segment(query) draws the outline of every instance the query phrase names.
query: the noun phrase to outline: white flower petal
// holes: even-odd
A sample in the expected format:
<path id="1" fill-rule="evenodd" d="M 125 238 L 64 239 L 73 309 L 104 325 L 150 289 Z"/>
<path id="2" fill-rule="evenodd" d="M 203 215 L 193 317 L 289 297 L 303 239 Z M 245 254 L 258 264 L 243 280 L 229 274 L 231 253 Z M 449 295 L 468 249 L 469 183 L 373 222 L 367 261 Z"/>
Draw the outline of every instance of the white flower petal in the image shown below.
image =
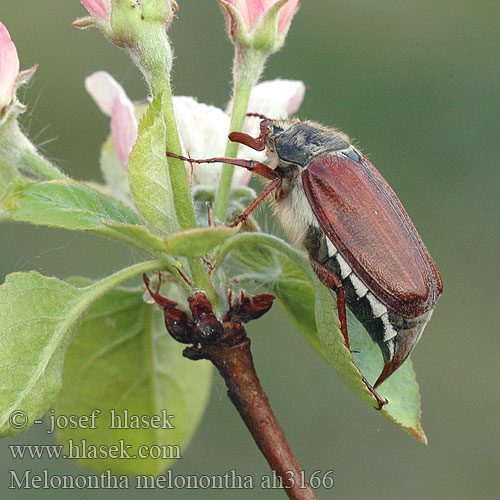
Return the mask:
<path id="1" fill-rule="evenodd" d="M 85 79 L 85 87 L 87 91 L 94 100 L 101 111 L 108 116 L 112 116 L 113 104 L 116 97 L 119 97 L 122 101 L 129 100 L 122 86 L 108 73 L 104 71 L 99 71 L 94 73 Z"/>
<path id="2" fill-rule="evenodd" d="M 224 155 L 229 129 L 229 117 L 219 108 L 197 102 L 194 98 L 185 96 L 174 96 L 173 102 L 182 148 L 186 156 L 196 159 L 202 159 Z M 207 185 L 216 185 L 220 179 L 221 164 L 193 164 L 192 178 L 194 184 Z"/>
<path id="3" fill-rule="evenodd" d="M 194 98 L 183 96 L 175 96 L 173 100 L 180 136 L 186 153 L 194 158 L 218 156 L 222 156 L 224 153 L 227 136 L 229 132 L 229 117 L 219 108 L 197 102 Z"/>
<path id="4" fill-rule="evenodd" d="M 111 119 L 111 130 L 114 144 L 117 155 L 123 167 L 126 168 L 131 150 L 137 139 L 138 124 L 135 115 L 134 106 L 128 98 L 124 99 L 119 94 L 114 100 Z"/>
<path id="5" fill-rule="evenodd" d="M 255 86 L 252 91 L 250 97 L 248 107 L 249 112 L 259 113 L 273 119 L 286 118 L 296 112 L 299 108 L 303 100 L 305 92 L 305 86 L 302 81 L 279 79 L 269 81 L 265 81 Z"/>

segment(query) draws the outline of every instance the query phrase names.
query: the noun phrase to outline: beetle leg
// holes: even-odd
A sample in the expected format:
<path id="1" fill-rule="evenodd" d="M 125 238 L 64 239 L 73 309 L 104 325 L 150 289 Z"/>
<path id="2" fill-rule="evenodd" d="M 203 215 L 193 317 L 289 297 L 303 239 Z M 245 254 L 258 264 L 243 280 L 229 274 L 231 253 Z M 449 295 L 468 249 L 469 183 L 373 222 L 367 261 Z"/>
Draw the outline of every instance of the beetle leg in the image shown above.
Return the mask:
<path id="1" fill-rule="evenodd" d="M 165 156 L 179 159 L 186 162 L 199 164 L 206 163 L 226 163 L 242 167 L 247 169 L 251 171 L 253 170 L 253 165 L 254 161 L 221 157 L 216 157 L 204 159 L 194 159 L 173 153 L 167 151 Z"/>
<path id="2" fill-rule="evenodd" d="M 266 165 L 258 161 L 218 157 L 199 160 L 189 158 L 168 152 L 166 154 L 168 157 L 172 157 L 192 163 L 223 163 L 230 164 L 242 167 L 272 181 L 247 208 L 243 213 L 239 215 L 231 225 L 231 228 L 245 221 L 253 210 L 260 204 L 265 197 L 275 189 L 279 188 L 282 183 L 282 178 L 272 169 Z"/>
<path id="3" fill-rule="evenodd" d="M 280 177 L 276 177 L 252 202 L 235 220 L 231 225 L 231 227 L 234 227 L 241 223 L 245 221 L 253 210 L 262 202 L 265 197 L 275 189 L 279 188 L 282 184 L 282 180 Z"/>
<path id="4" fill-rule="evenodd" d="M 181 277 L 189 287 L 193 288 L 194 286 L 193 284 L 186 276 L 181 270 L 178 266 L 174 266 L 177 271 Z"/>
<path id="5" fill-rule="evenodd" d="M 335 291 L 337 298 L 337 306 L 340 324 L 341 333 L 342 333 L 346 347 L 350 350 L 350 345 L 348 336 L 345 299 L 344 293 L 341 280 L 333 271 L 312 257 L 310 259 L 314 271 L 322 283 L 329 288 Z"/>
<path id="6" fill-rule="evenodd" d="M 377 410 L 381 410 L 383 406 L 389 403 L 389 402 L 386 398 L 382 399 L 382 398 L 373 387 L 371 384 L 369 384 L 365 377 L 362 374 L 362 380 L 365 385 L 370 392 L 375 398 L 377 402 L 378 406 Z"/>
<path id="7" fill-rule="evenodd" d="M 213 224 L 214 228 L 216 225 L 215 220 L 212 220 L 211 210 L 211 206 L 209 201 L 206 201 L 207 213 L 208 223 L 208 227 L 212 227 Z"/>
<path id="8" fill-rule="evenodd" d="M 347 327 L 346 308 L 344 293 L 340 278 L 331 270 L 323 264 L 314 258 L 310 257 L 311 264 L 316 274 L 322 283 L 329 288 L 335 291 L 337 295 L 337 305 L 341 331 L 343 336 L 346 347 L 352 352 L 350 349 Z M 383 399 L 366 379 L 362 374 L 361 376 L 364 384 L 376 400 L 378 405 L 378 410 L 388 403 L 388 399 Z"/>
<path id="9" fill-rule="evenodd" d="M 191 163 L 224 163 L 239 166 L 257 174 L 270 180 L 274 180 L 280 176 L 272 169 L 263 163 L 257 161 L 240 159 L 221 157 L 217 157 L 205 159 L 194 159 L 179 155 L 170 152 L 166 152 L 166 156 L 176 158 Z"/>

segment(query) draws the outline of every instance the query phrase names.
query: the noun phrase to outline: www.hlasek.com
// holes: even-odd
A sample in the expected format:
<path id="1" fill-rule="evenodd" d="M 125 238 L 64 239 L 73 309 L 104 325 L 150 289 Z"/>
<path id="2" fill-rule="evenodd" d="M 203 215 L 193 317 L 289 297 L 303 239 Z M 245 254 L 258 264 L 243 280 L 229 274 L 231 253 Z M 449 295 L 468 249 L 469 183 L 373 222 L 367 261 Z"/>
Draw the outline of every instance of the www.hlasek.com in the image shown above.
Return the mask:
<path id="1" fill-rule="evenodd" d="M 149 458 L 156 459 L 182 459 L 180 445 L 142 445 L 138 447 L 136 451 L 132 451 L 133 446 L 125 443 L 123 439 L 118 440 L 117 444 L 109 445 L 96 445 L 88 443 L 86 439 L 82 439 L 77 441 L 71 439 L 67 441 L 65 448 L 63 445 L 8 445 L 11 455 L 13 459 L 40 459 L 44 458 L 53 459 L 57 459 L 61 458 L 68 459 L 145 459 Z"/>
<path id="2" fill-rule="evenodd" d="M 277 476 L 274 471 L 268 475 L 264 475 L 257 479 L 249 475 L 240 475 L 233 469 L 223 474 L 205 475 L 175 475 L 170 469 L 163 475 L 156 476 L 148 475 L 140 475 L 133 478 L 124 475 L 118 476 L 112 474 L 109 469 L 98 475 L 65 475 L 49 474 L 48 470 L 44 469 L 41 474 L 34 474 L 28 469 L 22 474 L 18 474 L 13 470 L 8 471 L 10 475 L 9 489 L 127 489 L 131 488 L 140 489 L 252 489 L 258 487 L 262 489 L 284 489 L 283 479 Z M 328 489 L 334 487 L 333 469 L 325 472 L 315 471 L 309 478 L 309 483 L 313 489 L 323 488 Z M 302 471 L 297 475 L 292 471 L 285 471 L 285 477 L 289 488 L 297 485 L 303 489 L 307 489 L 306 474 Z"/>

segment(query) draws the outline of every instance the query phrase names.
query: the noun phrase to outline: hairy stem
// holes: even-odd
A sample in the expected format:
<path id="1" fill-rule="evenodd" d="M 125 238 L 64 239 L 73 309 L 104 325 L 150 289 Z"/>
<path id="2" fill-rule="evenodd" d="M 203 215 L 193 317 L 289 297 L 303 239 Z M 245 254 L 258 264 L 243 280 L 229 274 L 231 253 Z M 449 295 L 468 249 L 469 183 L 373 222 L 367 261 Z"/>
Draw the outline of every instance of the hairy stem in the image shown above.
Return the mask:
<path id="1" fill-rule="evenodd" d="M 195 356 L 190 356 L 190 348 L 184 353 L 188 357 L 209 359 L 217 368 L 224 379 L 228 390 L 228 395 L 272 469 L 282 481 L 283 487 L 289 498 L 295 500 L 313 500 L 317 498 L 292 450 L 287 443 L 286 438 L 272 410 L 268 399 L 261 386 L 255 370 L 250 348 L 250 341 L 246 336 L 235 344 L 225 342 L 204 346 L 196 350 Z"/>
<path id="2" fill-rule="evenodd" d="M 185 230 L 197 227 L 196 218 L 194 210 L 189 182 L 185 167 L 183 161 L 175 158 L 168 158 L 168 166 L 177 219 L 181 228 Z M 181 147 L 175 117 L 171 93 L 170 82 L 165 78 L 158 78 L 153 80 L 151 87 L 154 96 L 156 92 L 163 92 L 164 100 L 164 118 L 166 127 L 168 132 L 166 139 L 166 150 L 177 154 L 181 154 Z M 196 289 L 205 291 L 213 303 L 218 304 L 219 300 L 210 279 L 202 262 L 199 258 L 188 258 L 189 267 L 195 290 Z"/>
<path id="3" fill-rule="evenodd" d="M 243 126 L 252 84 L 241 80 L 235 86 L 233 107 L 230 124 L 230 131 L 241 131 Z M 221 177 L 217 191 L 214 209 L 214 216 L 220 221 L 224 221 L 233 175 L 234 165 L 224 164 L 222 170 Z M 229 141 L 226 147 L 225 156 L 231 158 L 236 157 L 239 144 Z"/>
<path id="4" fill-rule="evenodd" d="M 246 114 L 251 91 L 253 87 L 257 82 L 263 70 L 266 53 L 261 51 L 248 49 L 240 58 L 236 56 L 233 71 L 233 105 L 231 114 L 230 131 L 242 131 L 244 121 Z M 214 215 L 220 222 L 224 221 L 226 211 L 231 188 L 234 166 L 226 164 L 223 167 L 221 177 L 217 191 L 214 209 Z M 236 157 L 239 144 L 228 141 L 225 152 L 225 156 L 232 158 Z"/>

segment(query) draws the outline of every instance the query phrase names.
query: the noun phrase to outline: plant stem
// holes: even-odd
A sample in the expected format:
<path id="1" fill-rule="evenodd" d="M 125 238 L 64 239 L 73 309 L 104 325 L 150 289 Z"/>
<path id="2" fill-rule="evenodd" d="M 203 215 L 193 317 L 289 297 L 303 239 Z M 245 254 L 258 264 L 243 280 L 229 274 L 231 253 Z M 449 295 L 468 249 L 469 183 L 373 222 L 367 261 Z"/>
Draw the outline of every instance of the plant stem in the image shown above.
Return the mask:
<path id="1" fill-rule="evenodd" d="M 236 53 L 233 68 L 233 106 L 231 116 L 230 131 L 241 131 L 242 129 L 247 110 L 251 90 L 258 80 L 263 70 L 265 60 L 267 56 L 265 51 L 250 49 L 239 55 Z M 234 165 L 224 164 L 216 196 L 214 211 L 214 217 L 223 223 L 224 220 L 231 188 Z M 234 158 L 237 154 L 239 144 L 228 141 L 225 153 L 226 157 Z"/>
<path id="2" fill-rule="evenodd" d="M 169 157 L 168 162 L 169 175 L 177 218 L 180 228 L 185 230 L 197 227 L 197 223 L 186 169 L 183 161 Z M 166 150 L 178 154 L 182 153 L 173 106 L 170 83 L 165 74 L 155 71 L 150 74 L 149 82 L 152 95 L 156 96 L 161 93 L 163 94 L 163 116 L 167 132 L 166 137 Z M 219 300 L 205 268 L 199 258 L 188 258 L 189 268 L 195 289 L 204 290 L 213 304 L 218 304 Z M 150 68 L 156 68 L 151 63 Z"/>
<path id="3" fill-rule="evenodd" d="M 175 158 L 168 157 L 168 163 L 172 190 L 176 209 L 176 213 L 181 229 L 189 229 L 197 227 L 197 223 L 192 200 L 189 182 L 184 162 Z M 166 150 L 178 154 L 182 153 L 174 112 L 170 88 L 164 91 L 164 118 L 167 131 L 166 142 Z"/>
<path id="4" fill-rule="evenodd" d="M 151 289 L 149 279 L 144 277 L 147 289 L 155 301 L 164 311 L 165 325 L 171 336 L 179 342 L 193 345 L 183 350 L 183 355 L 191 360 L 208 359 L 215 365 L 226 382 L 229 397 L 237 409 L 259 448 L 278 477 L 289 498 L 295 500 L 315 500 L 316 496 L 301 467 L 289 446 L 257 377 L 250 349 L 250 342 L 243 325 L 252 320 L 259 318 L 271 308 L 275 297 L 268 294 L 261 294 L 250 298 L 242 294 L 236 301 L 229 297 L 229 307 L 221 323 L 213 311 L 212 305 L 203 292 L 196 292 L 189 297 L 188 301 L 191 312 L 191 319 L 183 312 L 175 307 L 176 304 Z"/>
<path id="5" fill-rule="evenodd" d="M 69 178 L 59 170 L 41 155 L 40 155 L 35 147 L 20 129 L 17 119 L 12 119 L 4 124 L 0 130 L 0 156 L 4 157 L 8 162 L 14 165 L 18 168 L 28 169 L 44 180 L 67 179 Z"/>
<path id="6" fill-rule="evenodd" d="M 241 339 L 243 328 L 240 324 L 224 322 L 224 341 L 185 350 L 185 355 L 192 359 L 208 359 L 215 365 L 224 379 L 228 390 L 228 395 L 272 469 L 281 480 L 286 493 L 291 500 L 313 500 L 317 498 L 311 486 L 305 477 L 303 470 L 289 446 L 285 436 L 272 410 L 268 399 L 261 386 L 255 370 L 250 348 L 250 341 L 245 333 Z M 229 340 L 240 335 L 239 340 L 234 343 Z M 235 331 L 235 335 L 230 331 L 232 327 Z"/>
<path id="7" fill-rule="evenodd" d="M 24 164 L 30 169 L 44 179 L 49 180 L 62 180 L 69 178 L 54 166 L 49 162 L 42 157 L 36 150 L 28 150 L 22 153 L 21 159 Z"/>
<path id="8" fill-rule="evenodd" d="M 252 85 L 248 80 L 240 79 L 235 86 L 233 107 L 230 124 L 230 131 L 241 131 L 244 121 Z M 217 191 L 214 209 L 214 216 L 220 221 L 224 221 L 229 195 L 231 189 L 232 179 L 234 169 L 233 165 L 224 164 L 222 170 L 221 176 Z M 228 141 L 225 152 L 225 157 L 234 158 L 237 154 L 239 144 Z"/>
<path id="9" fill-rule="evenodd" d="M 168 161 L 171 185 L 177 217 L 179 224 L 182 229 L 189 229 L 197 227 L 197 223 L 186 169 L 183 161 L 169 157 Z M 170 89 L 170 84 L 164 91 L 164 117 L 167 130 L 166 145 L 167 150 L 178 154 L 182 154 L 174 112 Z M 204 290 L 212 303 L 218 303 L 218 298 L 205 268 L 199 258 L 189 258 L 188 260 L 192 278 L 196 289 Z"/>

